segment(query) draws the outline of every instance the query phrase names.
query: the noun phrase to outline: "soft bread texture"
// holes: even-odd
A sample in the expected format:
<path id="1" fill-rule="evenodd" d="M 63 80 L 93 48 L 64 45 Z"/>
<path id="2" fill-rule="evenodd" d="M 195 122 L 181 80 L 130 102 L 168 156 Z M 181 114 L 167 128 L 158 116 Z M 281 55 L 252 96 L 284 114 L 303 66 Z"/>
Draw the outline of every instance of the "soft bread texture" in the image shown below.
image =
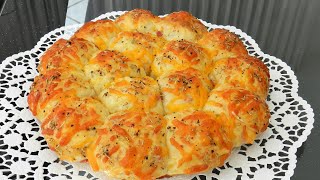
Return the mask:
<path id="1" fill-rule="evenodd" d="M 104 170 L 109 176 L 125 179 L 154 179 L 163 176 L 167 174 L 167 165 L 168 155 L 166 143 L 166 122 L 162 116 L 156 113 L 147 113 L 143 111 L 123 111 L 110 115 L 107 120 L 105 125 L 98 130 L 98 135 L 96 139 L 87 150 L 87 157 L 94 170 Z"/>
<path id="2" fill-rule="evenodd" d="M 123 179 L 154 179 L 182 174 L 191 174 L 211 170 L 222 165 L 230 155 L 232 148 L 247 144 L 252 144 L 258 135 L 268 128 L 270 113 L 265 101 L 268 93 L 270 75 L 267 66 L 257 58 L 249 56 L 245 46 L 237 35 L 225 29 L 215 29 L 209 32 L 205 26 L 188 12 L 175 12 L 161 18 L 146 10 L 136 9 L 125 13 L 114 21 L 100 20 L 84 24 L 69 40 L 61 39 L 55 42 L 42 56 L 38 67 L 39 75 L 35 78 L 28 97 L 29 110 L 40 120 L 42 133 L 50 148 L 57 153 L 60 159 L 72 162 L 88 162 L 94 171 L 104 171 L 111 177 Z"/>

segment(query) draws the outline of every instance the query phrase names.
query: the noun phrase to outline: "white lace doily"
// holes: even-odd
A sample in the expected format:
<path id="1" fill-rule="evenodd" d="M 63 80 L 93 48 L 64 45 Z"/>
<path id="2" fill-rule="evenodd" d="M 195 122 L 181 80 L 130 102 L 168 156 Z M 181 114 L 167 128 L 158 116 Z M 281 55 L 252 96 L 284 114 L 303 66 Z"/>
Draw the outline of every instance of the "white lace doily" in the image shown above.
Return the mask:
<path id="1" fill-rule="evenodd" d="M 30 178 L 39 179 L 101 179 L 106 178 L 103 173 L 94 173 L 86 163 L 69 163 L 60 161 L 54 153 L 48 147 L 40 131 L 39 124 L 28 109 L 27 98 L 28 92 L 34 78 L 38 73 L 36 69 L 39 62 L 39 58 L 47 48 L 60 38 L 69 38 L 82 24 L 59 28 L 45 35 L 32 50 L 16 54 L 4 60 L 0 66 L 1 79 L 0 92 L 0 179 L 26 179 Z M 179 176 L 171 179 L 282 179 L 289 179 L 293 175 L 296 164 L 296 151 L 307 138 L 313 128 L 314 116 L 313 111 L 309 104 L 298 95 L 298 81 L 290 67 L 279 59 L 263 53 L 252 38 L 240 30 L 232 26 L 218 26 L 202 21 L 210 30 L 218 27 L 227 29 L 239 35 L 245 44 L 250 54 L 259 57 L 269 68 L 271 77 L 268 104 L 271 112 L 270 127 L 257 139 L 253 145 L 247 145 L 234 149 L 224 166 L 215 169 L 209 172 L 190 176 Z M 108 18 L 113 20 L 124 12 L 105 13 L 92 21 Z"/>

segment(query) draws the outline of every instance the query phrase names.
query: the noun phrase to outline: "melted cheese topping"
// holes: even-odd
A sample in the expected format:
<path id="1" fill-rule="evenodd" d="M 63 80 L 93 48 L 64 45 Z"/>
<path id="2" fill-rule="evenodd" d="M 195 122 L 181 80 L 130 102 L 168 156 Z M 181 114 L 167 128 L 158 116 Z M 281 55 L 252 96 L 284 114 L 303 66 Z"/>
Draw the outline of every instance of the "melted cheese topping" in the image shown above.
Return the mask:
<path id="1" fill-rule="evenodd" d="M 161 115 L 154 113 L 146 113 L 142 111 L 123 111 L 109 116 L 106 124 L 98 130 L 98 136 L 96 139 L 87 151 L 87 156 L 90 164 L 94 170 L 102 170 L 106 171 L 108 175 L 123 179 L 154 179 L 158 177 L 166 175 L 167 171 L 166 167 L 167 163 L 167 151 L 165 135 L 166 131 L 166 122 Z"/>
<path id="2" fill-rule="evenodd" d="M 46 71 L 53 69 L 59 69 L 63 68 L 69 70 L 81 70 L 83 67 L 88 61 L 98 50 L 95 45 L 87 41 L 80 39 L 74 39 L 70 41 L 68 41 L 61 39 L 51 46 L 47 52 L 41 57 L 39 66 L 38 67 L 38 71 L 42 74 L 46 73 Z"/>
<path id="3" fill-rule="evenodd" d="M 223 116 L 227 117 L 229 122 L 224 124 L 228 130 L 228 131 L 232 133 L 232 140 L 235 147 L 248 143 L 252 144 L 256 137 L 258 133 L 265 131 L 268 126 L 269 122 L 270 115 L 268 107 L 265 101 L 261 100 L 260 98 L 249 91 L 241 89 L 214 89 L 211 93 L 209 98 L 204 108 L 205 111 L 210 111 Z"/>
<path id="4" fill-rule="evenodd" d="M 152 64 L 152 76 L 158 77 L 163 74 L 172 71 L 183 70 L 191 67 L 200 71 L 206 74 L 211 70 L 212 64 L 208 59 L 202 48 L 196 44 L 184 40 L 179 41 L 172 41 L 165 45 L 165 46 L 161 53 L 157 55 L 155 59 Z"/>
<path id="5" fill-rule="evenodd" d="M 77 97 L 82 98 L 92 96 L 96 95 L 95 94 L 94 90 L 90 87 L 85 86 L 89 81 L 85 77 L 83 73 L 76 71 L 71 71 L 67 72 L 63 69 L 53 69 L 45 73 L 47 74 L 41 75 L 36 77 L 30 91 L 28 98 L 28 102 L 31 112 L 42 122 L 45 117 L 50 114 L 52 109 L 59 103 L 70 97 Z"/>
<path id="6" fill-rule="evenodd" d="M 246 48 L 237 35 L 224 29 L 215 29 L 210 32 L 205 34 L 198 42 L 198 44 L 204 48 L 211 59 L 215 61 L 219 59 L 232 57 L 236 57 L 240 55 L 246 55 L 248 54 Z"/>
<path id="7" fill-rule="evenodd" d="M 167 129 L 167 143 L 169 151 L 168 166 L 168 174 L 174 175 L 175 174 L 191 174 L 211 169 L 214 167 L 221 166 L 229 155 L 231 151 L 232 145 L 229 140 L 227 135 L 224 133 L 222 124 L 216 122 L 217 117 L 213 114 L 209 112 L 199 111 L 182 111 L 184 112 L 174 113 L 164 117 L 168 120 Z"/>
<path id="8" fill-rule="evenodd" d="M 81 38 L 91 42 L 95 44 L 100 50 L 104 50 L 108 48 L 114 37 L 120 32 L 119 28 L 115 25 L 113 21 L 109 20 L 97 20 L 99 21 L 85 23 L 73 36 L 72 38 Z"/>
<path id="9" fill-rule="evenodd" d="M 156 112 L 163 115 L 163 109 L 161 100 L 159 87 L 156 81 L 149 77 L 136 78 L 124 77 L 126 78 L 121 78 L 116 81 L 112 83 L 110 87 L 100 93 L 99 97 L 111 113 L 113 113 L 125 110 L 142 110 L 147 111 Z"/>
<path id="10" fill-rule="evenodd" d="M 168 114 L 189 109 L 194 110 L 201 110 L 208 98 L 210 90 L 212 89 L 212 85 L 210 81 L 207 77 L 203 75 L 197 70 L 191 68 L 180 71 L 177 71 L 161 76 L 158 80 L 161 90 L 163 94 L 163 98 L 164 110 Z"/>
<path id="11" fill-rule="evenodd" d="M 76 98 L 69 98 L 59 103 L 45 119 L 41 125 L 42 133 L 47 140 L 48 146 L 58 154 L 61 160 L 76 161 L 81 161 L 86 159 L 85 151 L 91 143 L 97 132 L 95 129 L 103 124 L 108 113 L 100 102 L 93 98 L 86 98 L 82 99 Z"/>
<path id="12" fill-rule="evenodd" d="M 270 77 L 268 69 L 263 63 L 263 62 L 256 58 L 250 56 L 243 57 L 223 59 L 216 61 L 214 65 L 211 73 L 209 77 L 215 83 L 216 87 L 227 89 L 230 88 L 242 88 L 250 91 L 258 95 L 261 99 L 265 100 L 267 96 L 269 88 L 269 77 Z"/>
<path id="13" fill-rule="evenodd" d="M 89 77 L 91 83 L 95 89 L 98 94 L 103 90 L 111 85 L 112 82 L 118 79 L 126 76 L 131 77 L 141 77 L 146 76 L 144 69 L 140 64 L 122 55 L 119 52 L 106 50 L 101 52 L 96 56 L 89 61 L 84 70 L 87 77 Z"/>
<path id="14" fill-rule="evenodd" d="M 166 39 L 171 41 L 172 40 L 182 40 L 182 39 L 193 42 L 199 40 L 203 35 L 207 33 L 207 29 L 206 28 L 199 20 L 194 17 L 189 13 L 184 11 L 179 11 L 181 12 L 175 12 L 168 15 L 164 17 L 156 24 L 158 31 L 158 35 L 162 36 Z"/>

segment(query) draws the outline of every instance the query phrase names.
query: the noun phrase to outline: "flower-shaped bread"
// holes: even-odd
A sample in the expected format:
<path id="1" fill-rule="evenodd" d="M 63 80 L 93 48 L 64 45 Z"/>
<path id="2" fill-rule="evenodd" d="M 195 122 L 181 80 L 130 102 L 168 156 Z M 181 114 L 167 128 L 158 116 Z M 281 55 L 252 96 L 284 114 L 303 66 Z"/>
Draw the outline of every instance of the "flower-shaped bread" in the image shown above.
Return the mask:
<path id="1" fill-rule="evenodd" d="M 114 21 L 102 20 L 86 23 L 68 40 L 61 39 L 52 45 L 41 58 L 38 68 L 39 74 L 35 79 L 28 97 L 29 108 L 41 123 L 42 132 L 50 148 L 57 153 L 60 159 L 70 161 L 88 161 L 94 171 L 105 171 L 109 176 L 124 179 L 153 179 L 181 174 L 190 174 L 205 171 L 222 165 L 228 157 L 233 147 L 253 142 L 259 133 L 263 132 L 268 126 L 270 115 L 266 101 L 269 85 L 269 70 L 259 59 L 249 56 L 245 46 L 236 34 L 223 29 L 215 29 L 209 32 L 200 21 L 187 12 L 175 12 L 161 18 L 146 10 L 136 9 L 123 14 Z"/>

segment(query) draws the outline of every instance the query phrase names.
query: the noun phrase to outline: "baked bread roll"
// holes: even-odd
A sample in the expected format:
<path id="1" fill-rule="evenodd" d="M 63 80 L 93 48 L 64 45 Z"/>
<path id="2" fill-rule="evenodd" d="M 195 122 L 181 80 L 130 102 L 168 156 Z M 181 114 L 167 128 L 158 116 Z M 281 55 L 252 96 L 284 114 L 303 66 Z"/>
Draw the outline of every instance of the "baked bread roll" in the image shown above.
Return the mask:
<path id="1" fill-rule="evenodd" d="M 135 9 L 133 10 L 125 13 L 115 20 L 115 22 L 122 31 L 137 31 L 146 34 L 148 33 L 157 36 L 157 24 L 160 20 L 161 19 L 157 16 L 153 15 L 150 11 L 142 9 Z M 158 37 L 160 35 L 158 32 Z"/>
<path id="2" fill-rule="evenodd" d="M 162 116 L 156 113 L 147 113 L 143 111 L 122 111 L 109 116 L 106 122 L 98 131 L 98 135 L 96 139 L 87 150 L 87 156 L 92 169 L 105 171 L 109 176 L 124 179 L 154 179 L 163 176 L 167 174 L 167 166 L 168 154 L 166 142 L 166 121 Z"/>
<path id="3" fill-rule="evenodd" d="M 232 146 L 228 138 L 228 135 L 224 133 L 222 124 L 216 122 L 216 118 L 220 118 L 211 113 L 202 111 L 184 111 L 164 116 L 167 120 L 167 144 L 169 152 L 168 165 L 168 174 L 172 175 L 177 174 L 192 174 L 198 172 L 205 171 L 222 165 L 231 152 Z"/>
<path id="4" fill-rule="evenodd" d="M 189 13 L 184 11 L 179 11 L 181 12 L 174 12 L 162 18 L 157 24 L 158 35 L 163 37 L 169 41 L 174 40 L 185 40 L 189 41 L 194 42 L 198 40 L 204 35 L 207 33 L 207 29 L 199 20 L 194 17 Z"/>
<path id="5" fill-rule="evenodd" d="M 206 111 L 210 111 L 220 116 L 225 117 L 224 125 L 231 136 L 231 140 L 236 148 L 237 147 L 243 144 L 252 144 L 256 138 L 258 134 L 266 130 L 269 123 L 270 114 L 267 105 L 264 100 L 261 100 L 258 96 L 251 92 L 243 89 L 215 89 L 211 91 L 210 96 L 203 109 Z"/>
<path id="6" fill-rule="evenodd" d="M 95 91 L 89 86 L 88 88 L 89 81 L 84 74 L 78 71 L 68 71 L 68 72 L 64 69 L 52 69 L 41 75 L 36 77 L 28 95 L 28 102 L 30 111 L 38 118 L 40 122 L 51 113 L 54 107 L 65 100 L 71 98 L 84 98 L 88 97 L 95 96 Z"/>
<path id="7" fill-rule="evenodd" d="M 177 71 L 162 75 L 158 80 L 159 85 L 161 89 L 163 99 L 163 103 L 164 109 L 166 114 L 187 110 L 201 110 L 208 99 L 209 93 L 213 86 L 211 82 L 206 75 L 201 74 L 201 72 L 197 70 L 192 68 L 188 68 L 180 71 Z"/>
<path id="8" fill-rule="evenodd" d="M 93 140 L 97 135 L 97 128 L 104 124 L 106 116 L 109 115 L 102 103 L 94 98 L 86 98 L 82 99 L 76 98 L 69 98 L 60 103 L 54 107 L 52 111 L 43 121 L 41 125 L 42 132 L 47 142 L 49 147 L 56 152 L 61 160 L 74 161 L 82 161 L 87 159 L 86 154 L 86 150 Z"/>
<path id="9" fill-rule="evenodd" d="M 258 95 L 261 99 L 265 100 L 268 94 L 269 86 L 269 79 L 270 77 L 268 68 L 264 65 L 262 61 L 257 58 L 249 56 L 241 56 L 243 57 L 229 58 L 225 59 L 221 59 L 215 62 L 211 72 L 209 76 L 216 86 L 216 88 L 242 88 L 250 91 Z"/>
<path id="10" fill-rule="evenodd" d="M 120 52 L 124 55 L 128 57 L 130 59 L 134 60 L 142 65 L 147 73 L 149 74 L 150 72 L 150 67 L 156 55 L 162 48 L 164 44 L 164 40 L 162 38 L 158 38 L 154 36 L 137 32 L 122 32 L 117 35 L 117 36 L 113 42 L 111 43 L 110 48 L 111 50 L 115 50 Z"/>
<path id="11" fill-rule="evenodd" d="M 204 34 L 200 40 L 199 39 L 198 44 L 204 48 L 211 59 L 216 60 L 224 58 L 235 57 L 248 54 L 246 49 L 244 45 L 237 35 L 225 29 L 214 29 L 208 33 Z"/>
<path id="12" fill-rule="evenodd" d="M 77 70 L 81 71 L 90 58 L 95 55 L 98 50 L 98 48 L 92 43 L 82 39 L 73 39 L 69 41 L 62 39 L 60 39 L 49 48 L 46 52 L 40 59 L 40 63 L 38 67 L 39 74 L 45 74 L 47 70 L 56 69 L 61 69 L 63 68 L 67 70 Z"/>
<path id="13" fill-rule="evenodd" d="M 97 20 L 99 21 L 85 23 L 73 36 L 72 39 L 78 38 L 84 39 L 96 45 L 100 50 L 104 50 L 108 48 L 112 40 L 120 31 L 120 29 L 116 26 L 114 22 L 110 20 Z"/>
<path id="14" fill-rule="evenodd" d="M 129 77 L 143 77 L 147 75 L 144 69 L 141 64 L 133 60 L 128 58 L 120 53 L 116 51 L 105 50 L 96 55 L 95 57 L 89 60 L 88 64 L 84 68 L 86 76 L 89 78 L 91 83 L 98 94 L 103 90 L 111 85 L 116 79 L 128 76 Z"/>
<path id="15" fill-rule="evenodd" d="M 161 52 L 157 55 L 152 64 L 152 71 L 151 76 L 158 77 L 163 74 L 172 71 L 183 70 L 189 68 L 193 68 L 198 70 L 205 74 L 210 72 L 212 63 L 203 50 L 203 48 L 196 44 L 188 41 L 182 40 L 177 41 L 169 41 L 165 46 Z"/>
<path id="16" fill-rule="evenodd" d="M 113 113 L 125 110 L 143 110 L 149 112 L 149 111 L 158 113 L 163 115 L 163 106 L 161 101 L 160 92 L 159 86 L 155 80 L 151 78 L 146 76 L 146 77 L 137 78 L 133 78 L 127 77 L 121 78 L 112 83 L 110 87 L 107 88 L 100 93 L 99 97 L 111 114 Z"/>

